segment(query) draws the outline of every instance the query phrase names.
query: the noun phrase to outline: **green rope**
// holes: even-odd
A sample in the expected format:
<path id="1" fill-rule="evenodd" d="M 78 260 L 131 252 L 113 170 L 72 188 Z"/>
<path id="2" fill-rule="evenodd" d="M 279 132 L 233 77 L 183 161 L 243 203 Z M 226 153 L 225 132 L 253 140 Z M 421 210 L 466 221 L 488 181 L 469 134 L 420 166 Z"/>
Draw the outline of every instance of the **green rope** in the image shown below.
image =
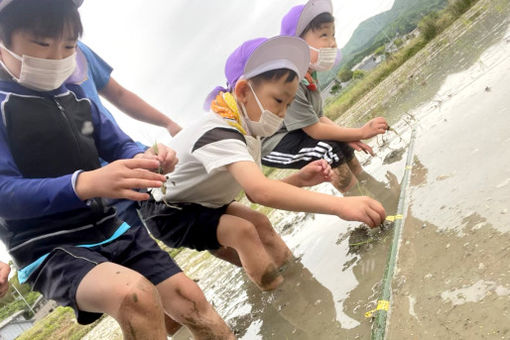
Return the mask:
<path id="1" fill-rule="evenodd" d="M 393 239 L 391 248 L 382 282 L 382 291 L 377 308 L 371 315 L 373 314 L 375 318 L 373 326 L 371 340 L 383 340 L 385 337 L 386 327 L 388 312 L 390 307 L 391 285 L 394 273 L 402 230 L 403 218 L 395 219 Z M 414 143 L 416 135 L 416 130 L 413 128 L 407 156 L 405 171 L 403 176 L 401 190 L 396 214 L 403 215 L 405 204 L 406 193 L 409 182 L 412 167 L 413 159 Z"/>

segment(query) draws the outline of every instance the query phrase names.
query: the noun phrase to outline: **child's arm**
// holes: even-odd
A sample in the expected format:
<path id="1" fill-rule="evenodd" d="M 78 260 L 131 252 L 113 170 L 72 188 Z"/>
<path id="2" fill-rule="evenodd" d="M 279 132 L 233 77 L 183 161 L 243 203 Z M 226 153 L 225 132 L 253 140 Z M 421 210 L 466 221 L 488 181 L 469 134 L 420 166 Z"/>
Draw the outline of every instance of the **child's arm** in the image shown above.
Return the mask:
<path id="1" fill-rule="evenodd" d="M 125 89 L 112 78 L 111 75 L 113 68 L 89 47 L 79 40 L 78 45 L 79 49 L 83 52 L 86 58 L 92 79 L 99 93 L 123 112 L 135 119 L 166 128 L 173 137 L 182 128 L 169 118 L 151 106 L 135 94 Z"/>
<path id="2" fill-rule="evenodd" d="M 379 117 L 371 120 L 362 127 L 360 128 L 347 128 L 339 126 L 333 122 L 326 122 L 322 118 L 316 123 L 303 128 L 306 134 L 315 139 L 322 140 L 332 140 L 344 142 L 355 142 L 373 137 L 379 134 L 385 133 L 388 128 L 385 118 Z"/>
<path id="3" fill-rule="evenodd" d="M 322 159 L 323 160 L 317 160 L 310 163 L 305 166 L 298 171 L 280 181 L 298 187 L 304 187 L 313 186 L 325 182 L 331 181 L 332 172 L 331 167 L 326 161 Z"/>
<path id="4" fill-rule="evenodd" d="M 86 207 L 85 200 L 93 197 L 123 198 L 137 200 L 149 199 L 148 194 L 138 193 L 131 188 L 159 188 L 166 178 L 149 170 L 159 167 L 158 160 L 140 159 L 124 160 L 118 161 L 96 170 L 66 175 L 54 178 L 29 179 L 22 176 L 17 167 L 7 146 L 6 139 L 2 138 L 0 142 L 0 196 L 2 204 L 0 204 L 0 216 L 5 219 L 15 220 L 33 218 Z"/>
<path id="5" fill-rule="evenodd" d="M 17 167 L 9 148 L 5 130 L 2 124 L 0 131 L 0 217 L 9 220 L 37 217 L 48 215 L 60 212 L 84 207 L 85 205 L 76 195 L 73 190 L 72 183 L 72 174 L 67 175 L 56 178 L 34 179 L 28 179 L 24 178 Z"/>
<path id="6" fill-rule="evenodd" d="M 156 160 L 124 160 L 113 163 L 104 168 L 92 171 L 70 174 L 54 178 L 24 178 L 17 167 L 8 146 L 5 130 L 0 128 L 0 216 L 5 219 L 10 220 L 28 219 L 86 207 L 85 199 L 96 197 L 121 197 L 131 199 L 147 199 L 149 195 L 131 192 L 131 188 L 158 187 L 165 181 L 165 177 L 145 169 L 155 169 L 160 163 Z M 75 184 L 81 183 L 76 179 L 85 179 L 91 174 L 106 173 L 110 175 L 94 176 L 89 177 L 88 193 L 78 197 Z"/>
<path id="7" fill-rule="evenodd" d="M 162 127 L 168 130 L 171 135 L 174 136 L 181 130 L 180 126 L 168 117 L 150 105 L 134 93 L 121 86 L 119 83 L 112 78 L 111 77 L 105 87 L 99 91 L 101 95 L 123 112 L 137 120 Z"/>
<path id="8" fill-rule="evenodd" d="M 348 143 L 351 147 L 357 151 L 362 151 L 369 154 L 373 156 L 375 156 L 375 154 L 372 148 L 368 145 L 367 144 L 360 141 L 351 141 L 353 142 L 348 142 Z M 335 126 L 339 126 L 327 117 L 323 116 L 318 119 L 323 123 Z"/>
<path id="9" fill-rule="evenodd" d="M 372 137 L 378 134 L 385 133 L 387 126 L 385 119 L 380 117 L 371 120 L 361 128 L 347 128 L 339 126 L 324 116 L 322 108 L 318 109 L 312 102 L 309 97 L 308 91 L 301 83 L 296 93 L 295 98 L 288 109 L 285 118 L 285 125 L 289 131 L 292 131 L 300 129 L 304 130 L 306 134 L 315 139 L 320 140 L 331 140 L 343 142 L 355 142 Z"/>
<path id="10" fill-rule="evenodd" d="M 380 203 L 368 197 L 339 197 L 307 191 L 288 184 L 281 181 L 267 179 L 253 161 L 251 162 L 242 161 L 233 163 L 227 166 L 228 170 L 241 185 L 250 199 L 254 202 L 263 205 L 279 209 L 294 211 L 310 212 L 335 215 L 343 219 L 359 221 L 365 223 L 371 227 L 375 227 L 383 222 L 385 217 L 385 213 L 384 209 Z"/>

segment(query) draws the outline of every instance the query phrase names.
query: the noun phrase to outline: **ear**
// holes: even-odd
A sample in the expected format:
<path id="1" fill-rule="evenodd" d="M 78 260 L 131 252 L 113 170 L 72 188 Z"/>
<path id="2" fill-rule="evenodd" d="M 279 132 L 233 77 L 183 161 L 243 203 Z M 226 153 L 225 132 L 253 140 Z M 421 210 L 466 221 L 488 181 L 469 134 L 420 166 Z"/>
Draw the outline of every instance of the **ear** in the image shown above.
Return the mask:
<path id="1" fill-rule="evenodd" d="M 236 84 L 234 91 L 236 97 L 238 101 L 242 103 L 246 106 L 248 101 L 248 96 L 250 91 L 249 86 L 247 80 L 243 79 L 240 79 Z"/>

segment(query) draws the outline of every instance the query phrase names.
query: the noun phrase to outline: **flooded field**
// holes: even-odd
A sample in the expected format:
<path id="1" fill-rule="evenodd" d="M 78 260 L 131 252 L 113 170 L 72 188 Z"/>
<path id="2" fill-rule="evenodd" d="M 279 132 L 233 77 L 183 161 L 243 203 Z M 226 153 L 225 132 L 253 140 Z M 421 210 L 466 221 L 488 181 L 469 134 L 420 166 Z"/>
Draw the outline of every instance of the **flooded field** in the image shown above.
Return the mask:
<path id="1" fill-rule="evenodd" d="M 410 195 L 410 202 L 405 223 L 400 256 L 393 294 L 394 299 L 389 332 L 389 339 L 419 338 L 434 339 L 510 339 L 510 216 L 509 212 L 510 192 L 510 100 L 510 30 L 505 30 L 505 39 L 482 54 L 478 63 L 462 73 L 449 76 L 435 98 L 447 98 L 433 113 L 418 119 L 422 128 L 418 138 Z"/>
<path id="2" fill-rule="evenodd" d="M 387 334 L 389 339 L 510 339 L 510 199 L 510 52 L 509 5 L 507 0 L 482 0 L 474 8 L 423 51 L 399 69 L 343 117 L 349 124 L 357 125 L 374 115 L 386 116 L 397 133 L 389 132 L 385 138 L 371 141 L 378 155 L 370 159 L 359 156 L 366 169 L 379 183 L 366 183 L 367 192 L 378 191 L 373 185 L 383 185 L 397 193 L 400 189 L 398 183 L 403 176 L 411 126 L 417 127 L 415 154 L 397 272 L 394 279 L 392 303 Z M 385 230 L 366 235 L 358 229 L 359 223 L 342 221 L 332 216 L 271 211 L 270 218 L 297 259 L 284 270 L 285 283 L 274 292 L 260 292 L 240 270 L 205 253 L 184 251 L 175 258 L 188 275 L 196 280 L 214 306 L 241 339 L 370 339 L 372 322 L 364 313 L 375 308 L 392 236 L 391 225 Z M 86 339 L 120 339 L 120 333 L 111 318 L 105 318 Z M 335 195 L 332 185 L 322 184 L 312 189 Z M 189 334 L 183 329 L 173 339 L 189 339 Z"/>

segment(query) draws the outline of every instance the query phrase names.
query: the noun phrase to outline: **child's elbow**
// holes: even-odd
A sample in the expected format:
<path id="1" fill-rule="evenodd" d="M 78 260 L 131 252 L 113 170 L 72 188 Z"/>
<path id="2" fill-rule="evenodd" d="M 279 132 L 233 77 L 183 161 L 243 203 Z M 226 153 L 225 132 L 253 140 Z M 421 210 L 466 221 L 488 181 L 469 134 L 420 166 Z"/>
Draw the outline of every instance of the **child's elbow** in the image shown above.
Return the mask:
<path id="1" fill-rule="evenodd" d="M 319 124 L 316 124 L 303 128 L 303 131 L 310 137 L 314 139 L 321 139 L 319 130 L 318 125 Z"/>
<path id="2" fill-rule="evenodd" d="M 246 193 L 247 198 L 253 203 L 254 203 L 267 206 L 270 202 L 270 197 L 269 190 L 266 190 L 264 186 L 262 185 L 258 185 L 251 188 Z"/>

